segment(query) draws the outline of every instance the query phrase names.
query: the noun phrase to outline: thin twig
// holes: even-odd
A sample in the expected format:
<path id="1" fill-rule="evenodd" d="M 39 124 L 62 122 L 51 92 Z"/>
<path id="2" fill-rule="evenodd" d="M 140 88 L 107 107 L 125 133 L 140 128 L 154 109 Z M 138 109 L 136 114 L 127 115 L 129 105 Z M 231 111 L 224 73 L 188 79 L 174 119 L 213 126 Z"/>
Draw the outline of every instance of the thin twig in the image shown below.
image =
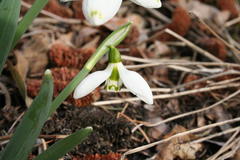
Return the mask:
<path id="1" fill-rule="evenodd" d="M 189 95 L 197 93 L 208 92 L 215 90 L 223 89 L 228 88 L 235 88 L 240 86 L 240 84 L 238 83 L 232 83 L 234 84 L 223 85 L 219 86 L 209 87 L 202 88 L 190 90 L 176 93 L 168 94 L 161 94 L 153 96 L 153 99 L 160 99 L 175 98 L 177 97 Z M 97 106 L 103 105 L 107 105 L 118 104 L 126 102 L 138 101 L 141 99 L 137 98 L 124 98 L 126 99 L 121 98 L 123 99 L 112 100 L 102 101 L 98 101 L 91 104 Z"/>
<path id="2" fill-rule="evenodd" d="M 214 79 L 220 77 L 228 75 L 240 75 L 240 72 L 238 71 L 233 70 L 229 70 L 229 71 L 216 74 L 206 77 L 201 78 L 196 80 L 190 81 L 190 82 L 179 85 L 171 89 L 174 90 L 187 87 L 188 86 L 189 86 L 199 83 L 204 82 L 208 80 Z"/>
<path id="3" fill-rule="evenodd" d="M 238 130 L 235 131 L 235 132 L 229 139 L 221 148 L 222 149 L 219 149 L 217 153 L 216 153 L 212 156 L 207 159 L 209 160 L 214 160 L 215 159 L 227 150 L 230 148 L 228 148 L 230 143 L 235 139 L 238 134 L 240 130 L 239 131 L 239 127 L 238 126 Z"/>
<path id="4" fill-rule="evenodd" d="M 240 127 L 234 127 L 236 128 L 232 128 L 218 133 L 212 134 L 208 136 L 195 140 L 189 143 L 192 144 L 199 143 L 210 140 L 210 139 L 218 137 L 224 135 L 229 134 L 234 132 L 239 131 Z"/>
<path id="5" fill-rule="evenodd" d="M 167 123 L 174 120 L 182 118 L 188 116 L 200 113 L 214 108 L 215 107 L 216 107 L 225 102 L 231 99 L 239 94 L 240 94 L 240 90 L 239 90 L 235 92 L 223 99 L 205 108 L 200 109 L 193 111 L 185 113 L 175 116 L 171 117 L 156 123 L 150 124 L 151 123 L 141 124 L 138 126 L 143 126 L 143 125 L 147 127 L 154 127 L 160 125 L 164 123 Z"/>
<path id="6" fill-rule="evenodd" d="M 229 48 L 233 51 L 234 55 L 237 59 L 238 62 L 240 62 L 240 51 L 236 49 L 233 45 L 230 44 L 221 37 L 208 25 L 201 19 L 195 15 L 193 15 L 197 17 L 198 22 L 199 22 L 205 26 L 211 33 L 221 41 Z"/>
<path id="7" fill-rule="evenodd" d="M 200 65 L 207 66 L 218 66 L 225 67 L 229 68 L 236 67 L 240 68 L 240 65 L 235 63 L 217 62 L 197 62 L 199 61 L 193 62 L 185 60 L 173 59 L 146 59 L 129 56 L 123 55 L 121 57 L 123 60 L 137 62 L 145 63 L 147 64 L 133 65 L 128 65 L 126 66 L 130 69 L 134 69 L 150 67 L 158 66 L 163 65 L 163 66 L 168 65 L 176 65 L 189 66 L 193 65 L 194 66 Z"/>
<path id="8" fill-rule="evenodd" d="M 235 24 L 240 23 L 240 17 L 238 17 L 236 18 L 231 20 L 227 22 L 226 22 L 224 26 L 227 27 L 229 27 Z"/>
<path id="9" fill-rule="evenodd" d="M 141 127 L 137 129 L 141 132 L 141 133 L 147 142 L 148 143 L 150 143 L 151 142 L 149 138 L 143 129 Z M 122 113 L 119 113 L 119 115 L 120 115 L 135 125 L 137 125 L 134 120 L 133 120 L 129 117 L 126 115 Z"/>
<path id="10" fill-rule="evenodd" d="M 178 34 L 175 32 L 167 28 L 168 29 L 163 30 L 167 33 L 184 42 L 190 47 L 202 54 L 204 56 L 208 58 L 213 61 L 218 62 L 222 62 L 222 60 L 220 60 L 220 59 L 216 57 L 212 54 L 205 50 L 204 50 L 191 42 Z"/>
<path id="11" fill-rule="evenodd" d="M 9 129 L 7 133 L 11 133 L 13 129 L 16 125 L 21 119 L 23 116 L 25 112 L 24 112 L 20 114 L 14 122 Z"/>

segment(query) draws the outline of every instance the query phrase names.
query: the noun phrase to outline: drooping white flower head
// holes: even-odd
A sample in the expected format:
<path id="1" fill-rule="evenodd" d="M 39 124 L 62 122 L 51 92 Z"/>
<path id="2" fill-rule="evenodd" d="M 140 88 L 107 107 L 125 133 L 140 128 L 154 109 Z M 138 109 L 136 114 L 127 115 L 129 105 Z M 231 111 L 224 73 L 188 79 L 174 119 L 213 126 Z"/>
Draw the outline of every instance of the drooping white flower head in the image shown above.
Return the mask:
<path id="1" fill-rule="evenodd" d="M 120 54 L 116 48 L 112 47 L 110 47 L 109 60 L 110 62 L 106 69 L 101 71 L 98 71 L 88 75 L 76 88 L 74 92 L 73 97 L 76 99 L 86 96 L 101 84 L 105 81 L 106 81 L 105 85 L 105 89 L 109 91 L 119 91 L 121 88 L 122 84 L 134 94 L 146 103 L 151 104 L 153 104 L 153 96 L 151 90 L 149 86 L 142 76 L 136 72 L 132 71 L 129 70 L 125 68 L 121 61 Z"/>
<path id="2" fill-rule="evenodd" d="M 123 0 L 83 0 L 83 5 L 82 7 L 83 13 L 85 17 L 91 24 L 95 25 L 99 25 L 103 24 L 115 16 L 115 15 L 118 11 L 121 5 L 122 1 Z M 160 8 L 162 4 L 161 5 L 161 0 L 130 0 L 133 2 L 141 6 L 148 8 Z"/>

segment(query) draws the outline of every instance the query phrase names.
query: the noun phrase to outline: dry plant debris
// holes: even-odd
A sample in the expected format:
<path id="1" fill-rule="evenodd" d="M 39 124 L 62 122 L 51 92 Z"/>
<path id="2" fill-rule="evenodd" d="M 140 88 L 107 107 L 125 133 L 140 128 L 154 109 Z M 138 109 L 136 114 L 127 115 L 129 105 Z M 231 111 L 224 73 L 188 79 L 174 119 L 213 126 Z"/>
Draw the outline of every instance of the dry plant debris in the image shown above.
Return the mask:
<path id="1" fill-rule="evenodd" d="M 98 154 L 92 155 L 88 155 L 82 158 L 73 158 L 73 160 L 119 160 L 121 158 L 121 154 L 115 153 L 111 153 L 104 155 Z M 126 158 L 125 160 L 127 160 Z"/>
<path id="2" fill-rule="evenodd" d="M 75 101 L 70 95 L 67 99 L 48 121 L 43 129 L 42 134 L 49 136 L 41 138 L 51 141 L 46 145 L 50 145 L 56 139 L 50 135 L 68 135 L 81 128 L 92 125 L 95 131 L 89 139 L 65 156 L 65 160 L 117 160 L 126 155 L 129 160 L 154 159 L 158 160 L 189 159 L 198 159 L 215 160 L 230 159 L 239 160 L 239 139 L 240 95 L 240 55 L 239 1 L 233 0 L 163 0 L 163 7 L 159 9 L 150 9 L 140 8 L 136 5 L 129 5 L 129 1 L 124 2 L 116 17 L 100 27 L 94 27 L 85 22 L 81 9 L 82 1 L 77 1 L 61 3 L 57 0 L 50 0 L 43 14 L 38 17 L 18 44 L 9 57 L 9 62 L 14 65 L 15 74 L 19 74 L 24 82 L 29 97 L 34 98 L 38 93 L 44 69 L 50 68 L 54 76 L 54 97 L 71 81 L 104 38 L 115 29 L 129 20 L 133 21 L 133 26 L 127 38 L 118 47 L 123 55 L 123 62 L 127 67 L 140 73 L 149 83 L 154 95 L 154 105 L 145 105 L 136 98 L 132 97 L 128 90 L 124 89 L 119 93 L 106 93 L 103 89 L 98 88 L 86 97 Z M 0 79 L 0 136 L 7 136 L 11 135 L 27 107 L 23 99 L 19 99 L 18 84 L 12 78 L 7 64 Z M 103 57 L 93 70 L 103 69 L 107 64 L 107 57 Z M 0 151 L 5 147 L 6 141 L 0 141 Z M 26 12 L 26 4 L 23 4 L 22 15 Z M 34 0 L 23 0 L 28 4 L 32 4 Z M 34 157 L 35 152 L 30 156 Z"/>
<path id="3" fill-rule="evenodd" d="M 159 152 L 155 160 L 173 160 L 177 158 L 179 158 L 185 160 L 192 160 L 196 159 L 196 155 L 203 151 L 204 146 L 201 143 L 191 144 L 189 142 L 195 139 L 195 136 L 190 134 L 188 135 L 177 138 L 172 139 L 171 141 L 165 144 L 157 146 L 157 149 Z M 175 125 L 171 132 L 167 134 L 164 138 L 167 138 L 177 133 L 183 132 L 187 129 L 181 126 L 177 125 L 176 127 Z"/>

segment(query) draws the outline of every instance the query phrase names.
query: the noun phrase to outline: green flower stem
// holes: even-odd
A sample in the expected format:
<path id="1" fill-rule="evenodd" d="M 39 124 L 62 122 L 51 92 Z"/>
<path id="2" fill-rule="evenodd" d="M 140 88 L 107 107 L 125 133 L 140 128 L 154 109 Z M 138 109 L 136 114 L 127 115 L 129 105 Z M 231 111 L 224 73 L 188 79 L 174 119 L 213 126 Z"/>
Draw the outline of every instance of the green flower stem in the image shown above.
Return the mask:
<path id="1" fill-rule="evenodd" d="M 36 0 L 32 6 L 20 22 L 17 28 L 16 32 L 12 45 L 12 49 L 13 49 L 18 41 L 21 37 L 26 31 L 31 24 L 32 24 L 33 20 L 37 17 L 40 12 L 46 5 L 49 1 L 50 0 Z"/>
<path id="2" fill-rule="evenodd" d="M 127 24 L 122 26 L 118 29 L 109 35 L 101 44 L 97 49 L 96 51 L 90 58 L 84 66 L 83 68 L 78 74 L 64 89 L 53 101 L 51 109 L 50 114 L 54 112 L 60 105 L 71 93 L 77 86 L 86 76 L 92 69 L 95 65 L 102 57 L 103 55 L 109 51 L 109 46 L 117 46 L 127 35 L 131 27 L 131 23 L 127 23 Z"/>

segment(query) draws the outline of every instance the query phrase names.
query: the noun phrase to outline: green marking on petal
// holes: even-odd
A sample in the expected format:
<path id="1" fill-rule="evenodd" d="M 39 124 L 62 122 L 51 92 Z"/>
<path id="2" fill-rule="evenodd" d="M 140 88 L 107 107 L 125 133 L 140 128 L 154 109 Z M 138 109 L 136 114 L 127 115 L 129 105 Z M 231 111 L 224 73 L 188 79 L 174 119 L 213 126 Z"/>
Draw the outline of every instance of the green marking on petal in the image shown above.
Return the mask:
<path id="1" fill-rule="evenodd" d="M 111 86 L 107 86 L 107 90 L 110 91 L 116 91 L 116 92 L 120 90 L 120 87 L 113 85 L 109 85 Z"/>
<path id="2" fill-rule="evenodd" d="M 109 78 L 111 80 L 115 81 L 119 81 L 120 78 L 117 66 L 114 66 L 111 74 Z"/>
<path id="3" fill-rule="evenodd" d="M 105 85 L 105 89 L 108 91 L 112 91 L 116 92 L 120 90 L 122 85 L 122 81 L 121 81 L 117 66 L 117 63 L 115 63 L 114 68 L 113 66 L 112 72 L 110 76 L 106 81 Z"/>
<path id="4" fill-rule="evenodd" d="M 91 18 L 92 17 L 96 17 L 100 19 L 104 19 L 102 18 L 104 17 L 100 11 L 96 10 L 92 10 L 90 13 Z"/>
<path id="5" fill-rule="evenodd" d="M 108 91 L 118 92 L 121 88 L 122 84 L 122 81 L 120 80 L 116 81 L 116 80 L 107 79 L 107 81 L 106 81 L 104 89 Z"/>

